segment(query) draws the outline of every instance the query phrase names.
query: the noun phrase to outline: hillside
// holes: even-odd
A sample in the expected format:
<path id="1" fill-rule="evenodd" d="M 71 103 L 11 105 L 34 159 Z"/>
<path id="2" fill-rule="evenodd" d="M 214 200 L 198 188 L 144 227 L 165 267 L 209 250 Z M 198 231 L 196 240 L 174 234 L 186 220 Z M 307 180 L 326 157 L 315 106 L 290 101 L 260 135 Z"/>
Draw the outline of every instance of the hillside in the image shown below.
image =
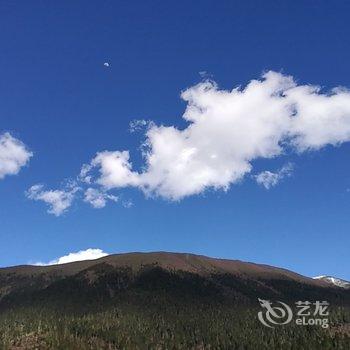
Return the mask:
<path id="1" fill-rule="evenodd" d="M 100 259 L 52 266 L 18 266 L 0 269 L 0 349 L 17 349 L 175 349 L 301 349 L 300 344 L 304 344 L 309 349 L 318 349 L 321 341 L 325 349 L 333 349 L 334 343 L 346 349 L 350 342 L 350 291 L 327 283 L 321 280 L 315 280 L 284 269 L 234 260 L 217 259 L 190 254 L 158 252 L 154 253 L 135 253 L 112 255 Z M 272 331 L 258 323 L 257 314 L 260 309 L 258 299 L 281 300 L 292 306 L 299 300 L 327 300 L 332 306 L 331 321 L 333 326 L 328 330 L 318 327 L 297 327 L 291 324 Z M 254 328 L 254 335 L 249 331 Z"/>
<path id="2" fill-rule="evenodd" d="M 81 261 L 58 265 L 44 266 L 23 265 L 5 268 L 0 268 L 0 277 L 9 274 L 14 274 L 18 276 L 37 276 L 42 274 L 65 277 L 73 275 L 97 265 L 106 264 L 115 268 L 130 268 L 136 273 L 145 266 L 152 265 L 160 267 L 169 271 L 184 271 L 197 274 L 204 276 L 213 273 L 227 273 L 235 275 L 245 275 L 253 278 L 258 277 L 275 278 L 285 278 L 315 285 L 325 285 L 312 279 L 287 270 L 266 265 L 244 262 L 237 260 L 217 259 L 199 255 L 184 253 L 155 252 L 149 253 L 136 253 L 131 253 L 110 255 L 99 259 Z"/>
<path id="3" fill-rule="evenodd" d="M 283 299 L 287 300 L 296 297 L 326 297 L 337 302 L 348 302 L 349 293 L 330 285 L 324 281 L 306 277 L 285 269 L 235 260 L 216 259 L 192 254 L 159 252 L 153 253 L 134 253 L 111 255 L 96 260 L 82 261 L 59 265 L 45 266 L 32 266 L 28 265 L 5 268 L 0 269 L 0 306 L 13 302 L 20 303 L 28 299 L 33 300 L 37 297 L 58 301 L 65 294 L 64 302 L 68 301 L 76 295 L 85 295 L 90 298 L 96 297 L 105 300 L 119 293 L 123 293 L 136 289 L 160 288 L 173 294 L 186 289 L 190 295 L 195 284 L 198 288 L 203 285 L 200 295 L 208 294 L 235 300 L 256 302 L 257 298 L 266 297 Z"/>

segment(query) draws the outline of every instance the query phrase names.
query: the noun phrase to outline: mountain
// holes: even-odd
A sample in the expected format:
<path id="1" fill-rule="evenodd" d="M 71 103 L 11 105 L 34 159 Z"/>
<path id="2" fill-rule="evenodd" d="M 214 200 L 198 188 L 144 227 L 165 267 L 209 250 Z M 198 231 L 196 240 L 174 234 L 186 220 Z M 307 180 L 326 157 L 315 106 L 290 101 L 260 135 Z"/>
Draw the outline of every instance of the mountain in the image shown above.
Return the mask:
<path id="1" fill-rule="evenodd" d="M 338 287 L 346 289 L 350 289 L 350 282 L 339 278 L 330 276 L 323 275 L 321 276 L 317 276 L 312 279 L 317 280 L 325 282 Z"/>
<path id="2" fill-rule="evenodd" d="M 350 290 L 338 287 L 321 279 L 312 279 L 288 270 L 265 265 L 232 260 L 217 259 L 191 254 L 155 252 L 111 255 L 100 259 L 49 266 L 18 266 L 0 269 L 0 349 L 36 349 L 47 350 L 58 349 L 93 350 L 110 349 L 192 349 L 196 350 L 213 349 L 263 349 L 350 349 Z M 331 308 L 329 329 L 313 326 L 298 326 L 293 322 L 271 329 L 261 323 L 256 316 L 263 311 L 258 299 L 284 302 L 295 310 L 296 301 L 329 301 Z"/>
<path id="3" fill-rule="evenodd" d="M 180 253 L 156 252 L 152 253 L 134 253 L 111 255 L 96 260 L 82 261 L 59 265 L 47 266 L 32 266 L 28 265 L 5 268 L 0 268 L 0 306 L 17 303 L 32 302 L 36 300 L 45 300 L 65 302 L 78 302 L 84 298 L 94 301 L 104 302 L 118 295 L 130 293 L 137 290 L 156 291 L 160 289 L 174 296 L 182 294 L 188 297 L 206 297 L 223 300 L 247 302 L 255 302 L 258 298 L 287 299 L 304 298 L 328 298 L 337 302 L 341 301 L 348 302 L 349 293 L 336 288 L 326 280 L 309 278 L 288 270 L 265 265 L 233 260 L 217 259 L 199 255 Z"/>

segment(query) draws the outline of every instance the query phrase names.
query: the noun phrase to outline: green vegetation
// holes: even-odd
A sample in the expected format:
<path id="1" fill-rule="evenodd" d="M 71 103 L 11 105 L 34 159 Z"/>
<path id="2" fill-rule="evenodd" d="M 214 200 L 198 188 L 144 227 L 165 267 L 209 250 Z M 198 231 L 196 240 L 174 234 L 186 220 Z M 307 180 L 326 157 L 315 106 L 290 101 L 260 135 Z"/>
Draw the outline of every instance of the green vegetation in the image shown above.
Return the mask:
<path id="1" fill-rule="evenodd" d="M 290 278 L 288 274 L 257 273 L 246 270 L 240 273 L 206 273 L 185 271 L 178 269 L 166 269 L 154 264 L 142 266 L 138 269 L 111 265 L 106 262 L 99 262 L 89 266 L 73 264 L 63 266 L 64 270 L 29 267 L 15 269 L 4 269 L 0 275 L 0 350 L 60 349 L 64 350 L 139 349 L 183 349 L 274 350 L 305 350 L 350 349 L 350 291 L 322 286 L 315 282 L 299 278 Z M 299 326 L 292 322 L 286 325 L 269 328 L 261 324 L 257 316 L 261 309 L 257 298 L 284 301 L 292 307 L 297 300 L 306 301 L 327 300 L 330 304 L 330 329 L 319 326 Z"/>
<path id="2" fill-rule="evenodd" d="M 78 349 L 225 349 L 298 349 L 340 349 L 350 350 L 350 330 L 343 327 L 350 324 L 350 309 L 339 308 L 332 311 L 330 330 L 315 326 L 297 326 L 292 324 L 271 329 L 260 324 L 257 318 L 258 308 L 239 308 L 226 305 L 201 303 L 181 304 L 172 299 L 150 297 L 142 300 L 121 300 L 115 305 L 111 305 L 100 308 L 90 308 L 90 311 L 66 309 L 22 307 L 3 312 L 0 317 L 0 349 Z"/>

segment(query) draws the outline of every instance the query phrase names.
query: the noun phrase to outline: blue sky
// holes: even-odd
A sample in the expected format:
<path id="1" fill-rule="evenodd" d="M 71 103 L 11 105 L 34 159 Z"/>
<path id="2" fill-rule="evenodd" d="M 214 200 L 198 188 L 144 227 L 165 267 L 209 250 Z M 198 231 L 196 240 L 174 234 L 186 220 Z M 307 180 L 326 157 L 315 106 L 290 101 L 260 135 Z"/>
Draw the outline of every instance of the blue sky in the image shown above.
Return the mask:
<path id="1" fill-rule="evenodd" d="M 109 201 L 104 208 L 95 209 L 80 197 L 73 201 L 67 210 L 58 216 L 47 213 L 48 206 L 41 200 L 31 200 L 25 192 L 38 183 L 46 186 L 31 195 L 35 199 L 46 191 L 55 190 L 68 191 L 67 182 L 77 179 L 83 164 L 89 164 L 99 151 L 129 151 L 133 171 L 141 172 L 145 164 L 140 148 L 147 130 L 130 133 L 129 125 L 132 120 L 151 120 L 157 125 L 186 129 L 190 123 L 182 118 L 187 104 L 180 96 L 181 92 L 212 78 L 218 86 L 214 92 L 247 86 L 253 78 L 263 82 L 262 73 L 272 70 L 282 79 L 289 75 L 293 76 L 297 85 L 314 84 L 322 87 L 321 94 L 337 86 L 350 87 L 350 51 L 348 15 L 350 6 L 347 2 L 303 1 L 266 2 L 252 1 L 203 1 L 199 2 L 137 1 L 62 1 L 53 5 L 41 0 L 32 3 L 3 1 L 0 5 L 0 133 L 7 132 L 33 155 L 15 175 L 6 175 L 0 181 L 0 267 L 39 261 L 49 261 L 72 252 L 95 247 L 109 253 L 136 251 L 183 251 L 268 264 L 287 268 L 309 276 L 328 274 L 349 279 L 350 211 L 350 145 L 347 139 L 335 139 L 340 144 L 335 147 L 324 141 L 321 147 L 300 151 L 288 146 L 281 154 L 269 157 L 252 156 L 248 162 L 253 168 L 239 179 L 217 189 L 210 185 L 198 190 L 191 187 L 184 197 L 174 198 L 180 190 L 174 182 L 161 191 L 158 186 L 150 195 L 139 185 L 125 185 L 114 185 L 107 194 L 118 197 L 118 202 Z M 293 169 L 279 179 L 277 184 L 268 189 L 256 182 L 255 176 L 266 171 L 275 174 L 289 163 Z M 214 139 L 209 127 L 203 137 L 215 145 L 226 140 Z M 81 197 L 88 186 L 85 182 L 76 193 Z M 99 189 L 106 190 L 105 182 L 99 182 Z M 341 130 L 347 128 L 346 114 Z M 102 169 L 99 162 L 94 175 Z"/>

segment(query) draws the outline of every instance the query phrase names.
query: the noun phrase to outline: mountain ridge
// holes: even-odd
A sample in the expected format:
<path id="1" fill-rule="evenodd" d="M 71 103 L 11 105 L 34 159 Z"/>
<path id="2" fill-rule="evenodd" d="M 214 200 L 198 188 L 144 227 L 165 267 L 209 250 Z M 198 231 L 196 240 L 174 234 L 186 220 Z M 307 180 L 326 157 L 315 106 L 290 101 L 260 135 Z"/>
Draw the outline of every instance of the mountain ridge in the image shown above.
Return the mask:
<path id="1" fill-rule="evenodd" d="M 241 349 L 241 344 L 248 344 L 247 349 L 270 348 L 273 343 L 280 349 L 285 348 L 285 343 L 294 344 L 293 348 L 319 348 L 320 344 L 331 341 L 343 344 L 341 348 L 347 348 L 347 338 L 349 321 L 350 291 L 287 270 L 267 265 L 224 259 L 219 259 L 187 253 L 171 253 L 165 252 L 135 253 L 108 255 L 96 260 L 80 261 L 57 265 L 43 266 L 23 265 L 0 269 L 0 346 L 5 343 L 1 341 L 1 334 L 8 334 L 3 340 L 12 339 L 13 349 L 51 349 L 60 348 L 88 349 L 130 349 L 155 348 L 204 349 L 208 343 L 214 349 Z M 298 327 L 290 323 L 290 329 L 276 328 L 278 337 L 258 321 L 257 316 L 261 309 L 258 299 L 283 302 L 293 307 L 297 301 L 328 301 L 336 321 L 328 334 L 321 328 Z M 257 329 L 257 336 L 252 336 L 251 329 Z"/>
<path id="2" fill-rule="evenodd" d="M 301 275 L 289 270 L 267 265 L 234 260 L 213 258 L 188 253 L 160 252 L 140 253 L 136 252 L 105 256 L 98 259 L 73 262 L 60 265 L 41 266 L 29 265 L 23 265 L 0 269 L 0 306 L 9 306 L 23 303 L 44 302 L 64 303 L 69 302 L 79 304 L 83 299 L 89 303 L 104 303 L 126 295 L 151 295 L 165 294 L 174 299 L 203 297 L 205 299 L 231 303 L 255 303 L 258 298 L 285 300 L 324 300 L 328 299 L 338 303 L 345 303 L 350 304 L 350 294 L 348 290 L 343 290 L 322 280 L 317 280 Z"/>
<path id="3" fill-rule="evenodd" d="M 340 278 L 332 276 L 326 275 L 323 275 L 319 276 L 313 277 L 314 280 L 317 280 L 325 282 L 331 285 L 333 285 L 337 287 L 346 289 L 350 289 L 350 282 Z"/>
<path id="4" fill-rule="evenodd" d="M 159 251 L 153 252 L 134 252 L 115 254 L 111 254 L 107 256 L 96 259 L 71 262 L 62 264 L 46 265 L 37 265 L 25 264 L 0 268 L 0 275 L 7 272 L 24 273 L 31 273 L 56 272 L 63 271 L 68 275 L 77 273 L 96 264 L 105 262 L 116 267 L 122 267 L 129 266 L 136 270 L 147 264 L 157 264 L 166 269 L 172 269 L 200 273 L 225 272 L 236 274 L 268 274 L 271 276 L 287 276 L 291 278 L 313 284 L 326 286 L 326 283 L 319 283 L 317 279 L 302 275 L 298 273 L 285 268 L 276 267 L 271 265 L 258 263 L 248 262 L 236 259 L 215 258 L 197 254 Z"/>

